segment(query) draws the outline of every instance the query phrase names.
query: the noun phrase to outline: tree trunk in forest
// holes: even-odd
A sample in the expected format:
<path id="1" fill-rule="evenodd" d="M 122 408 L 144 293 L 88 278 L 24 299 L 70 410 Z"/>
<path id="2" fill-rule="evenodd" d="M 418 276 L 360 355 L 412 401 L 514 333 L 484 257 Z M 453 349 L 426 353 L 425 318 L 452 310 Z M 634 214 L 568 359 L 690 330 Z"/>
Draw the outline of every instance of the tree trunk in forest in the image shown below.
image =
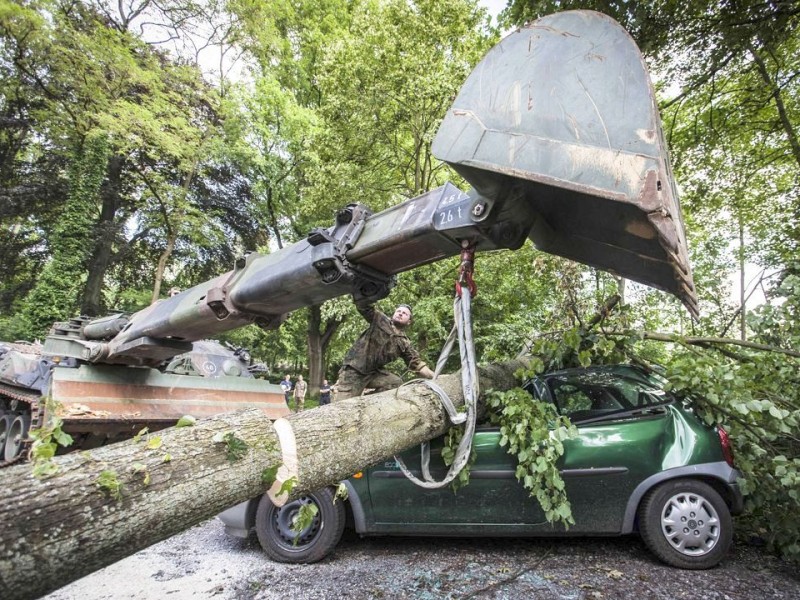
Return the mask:
<path id="1" fill-rule="evenodd" d="M 338 319 L 329 319 L 325 324 L 324 331 L 321 331 L 322 322 L 321 305 L 315 305 L 310 307 L 307 337 L 308 363 L 309 372 L 308 381 L 310 396 L 318 396 L 320 386 L 326 370 L 325 360 L 325 354 L 332 338 L 342 321 Z"/>
<path id="2" fill-rule="evenodd" d="M 258 410 L 227 414 L 198 422 L 194 427 L 171 428 L 140 439 L 55 458 L 59 473 L 47 480 L 34 479 L 28 464 L 4 469 L 0 500 L 0 594 L 4 600 L 38 597 L 209 518 L 227 508 L 264 492 L 263 474 L 270 468 L 281 467 L 269 494 L 274 498 L 282 483 L 295 477 L 291 497 L 335 483 L 378 461 L 445 432 L 450 426 L 439 398 L 424 384 L 418 383 L 395 390 L 347 400 L 271 422 Z M 479 369 L 482 389 L 506 390 L 517 385 L 513 374 L 523 363 L 516 361 Z M 438 381 L 457 406 L 463 404 L 459 374 L 443 376 Z M 237 447 L 244 447 L 242 456 L 228 458 Z M 226 441 L 216 442 L 215 437 L 225 437 Z M 281 505 L 286 496 L 275 499 Z"/>
<path id="3" fill-rule="evenodd" d="M 782 88 L 773 78 L 761 54 L 754 45 L 748 43 L 748 49 L 757 66 L 759 73 L 770 92 L 776 106 L 780 123 L 785 134 L 794 158 L 800 167 L 800 141 L 797 136 L 792 119 L 789 114 L 784 102 L 782 92 Z"/>
<path id="4" fill-rule="evenodd" d="M 320 385 L 324 368 L 323 363 L 323 350 L 321 346 L 321 336 L 320 332 L 321 320 L 321 309 L 320 305 L 309 306 L 309 314 L 307 336 L 308 376 L 308 396 L 317 396 Z"/>
<path id="5" fill-rule="evenodd" d="M 160 298 L 160 294 L 163 277 L 166 267 L 168 261 L 171 256 L 175 246 L 177 236 L 171 232 L 170 232 L 167 239 L 167 244 L 158 261 L 154 278 L 154 285 L 151 300 L 151 304 L 157 302 Z"/>
<path id="6" fill-rule="evenodd" d="M 103 308 L 102 303 L 102 293 L 105 276 L 112 262 L 112 248 L 120 226 L 114 221 L 119 204 L 122 172 L 124 163 L 124 157 L 116 155 L 110 158 L 107 173 L 107 180 L 102 187 L 100 192 L 102 205 L 99 221 L 95 226 L 94 231 L 95 246 L 89 259 L 88 268 L 88 274 L 81 303 L 81 314 L 92 316 L 99 316 Z"/>

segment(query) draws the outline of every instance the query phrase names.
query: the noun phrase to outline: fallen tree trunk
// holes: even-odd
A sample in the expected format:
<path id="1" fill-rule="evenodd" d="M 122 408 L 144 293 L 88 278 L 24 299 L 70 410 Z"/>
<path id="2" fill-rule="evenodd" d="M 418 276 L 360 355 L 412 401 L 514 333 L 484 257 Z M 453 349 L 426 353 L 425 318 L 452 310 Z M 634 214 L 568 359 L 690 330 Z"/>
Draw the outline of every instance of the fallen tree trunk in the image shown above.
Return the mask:
<path id="1" fill-rule="evenodd" d="M 420 383 L 387 392 L 351 399 L 277 420 L 274 425 L 256 409 L 200 421 L 194 427 L 172 428 L 128 442 L 54 458 L 59 470 L 55 476 L 44 480 L 33 478 L 30 465 L 19 465 L 2 471 L 3 486 L 0 492 L 0 599 L 36 598 L 207 519 L 233 505 L 265 492 L 264 475 L 280 466 L 271 494 L 274 498 L 282 482 L 294 477 L 293 496 L 335 483 L 373 463 L 445 432 L 450 426 L 438 397 L 426 386 Z M 508 389 L 517 385 L 512 374 L 522 363 L 513 362 L 480 369 L 482 389 Z M 459 375 L 448 375 L 437 380 L 457 406 L 463 404 Z"/>

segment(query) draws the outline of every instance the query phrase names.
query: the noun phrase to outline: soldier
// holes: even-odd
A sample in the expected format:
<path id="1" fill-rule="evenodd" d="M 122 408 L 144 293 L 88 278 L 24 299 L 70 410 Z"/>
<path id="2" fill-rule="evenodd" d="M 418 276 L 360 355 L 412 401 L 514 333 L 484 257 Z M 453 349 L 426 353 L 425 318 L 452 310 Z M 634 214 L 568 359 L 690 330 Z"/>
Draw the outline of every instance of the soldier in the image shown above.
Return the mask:
<path id="1" fill-rule="evenodd" d="M 295 385 L 294 390 L 295 408 L 295 412 L 301 412 L 304 408 L 304 399 L 306 394 L 307 388 L 307 384 L 304 380 L 302 375 L 298 375 L 298 379 Z"/>
<path id="2" fill-rule="evenodd" d="M 365 388 L 373 388 L 376 393 L 397 387 L 403 383 L 400 377 L 383 369 L 385 365 L 398 358 L 402 358 L 410 370 L 425 378 L 433 378 L 433 373 L 412 346 L 403 330 L 411 323 L 412 313 L 410 306 L 403 304 L 397 307 L 391 319 L 372 305 L 357 306 L 360 313 L 370 324 L 369 328 L 363 332 L 347 354 L 335 385 L 336 394 L 334 398 L 335 402 L 362 394 Z"/>

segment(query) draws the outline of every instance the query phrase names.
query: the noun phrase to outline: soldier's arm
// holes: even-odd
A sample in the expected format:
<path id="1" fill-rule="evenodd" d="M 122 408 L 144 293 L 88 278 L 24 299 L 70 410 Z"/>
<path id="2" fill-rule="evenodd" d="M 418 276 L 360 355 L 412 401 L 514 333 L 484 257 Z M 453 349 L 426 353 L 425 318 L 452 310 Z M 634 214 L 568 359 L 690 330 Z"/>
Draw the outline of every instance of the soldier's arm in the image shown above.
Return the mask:
<path id="1" fill-rule="evenodd" d="M 376 313 L 376 310 L 374 304 L 362 303 L 356 303 L 356 307 L 358 311 L 367 322 L 372 323 Z"/>
<path id="2" fill-rule="evenodd" d="M 434 373 L 433 372 L 422 359 L 417 351 L 413 347 L 410 342 L 406 342 L 402 351 L 402 356 L 409 369 L 421 376 L 429 379 L 433 378 Z"/>

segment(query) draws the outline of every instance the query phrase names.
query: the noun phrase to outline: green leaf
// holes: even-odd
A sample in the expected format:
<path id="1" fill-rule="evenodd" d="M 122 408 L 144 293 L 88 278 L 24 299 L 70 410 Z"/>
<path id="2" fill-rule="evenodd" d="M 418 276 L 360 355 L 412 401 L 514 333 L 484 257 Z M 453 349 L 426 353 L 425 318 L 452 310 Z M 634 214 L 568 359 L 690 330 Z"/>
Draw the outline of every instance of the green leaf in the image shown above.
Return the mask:
<path id="1" fill-rule="evenodd" d="M 188 427 L 196 425 L 197 419 L 190 415 L 184 415 L 176 423 L 175 427 Z"/>
<path id="2" fill-rule="evenodd" d="M 296 545 L 300 535 L 307 528 L 311 526 L 315 518 L 318 514 L 319 510 L 315 503 L 305 503 L 301 505 L 294 518 L 290 529 L 295 535 L 293 542 L 294 545 Z"/>
<path id="3" fill-rule="evenodd" d="M 286 480 L 281 486 L 279 490 L 278 495 L 291 494 L 292 491 L 297 484 L 297 479 L 293 476 Z"/>
<path id="4" fill-rule="evenodd" d="M 57 443 L 63 447 L 69 447 L 73 442 L 73 438 L 68 434 L 64 432 L 59 428 L 53 431 L 53 437 Z"/>
<path id="5" fill-rule="evenodd" d="M 349 494 L 347 486 L 344 482 L 340 482 L 337 487 L 336 492 L 334 498 L 334 504 L 338 499 L 345 500 L 348 498 Z"/>
<path id="6" fill-rule="evenodd" d="M 32 472 L 34 477 L 38 479 L 45 479 L 54 476 L 59 470 L 58 465 L 53 461 L 45 460 L 47 461 L 39 461 L 35 463 Z"/>
<path id="7" fill-rule="evenodd" d="M 261 476 L 261 481 L 267 486 L 271 486 L 275 481 L 279 467 L 279 465 L 267 468 L 262 471 Z"/>
<path id="8" fill-rule="evenodd" d="M 95 481 L 95 484 L 103 491 L 113 498 L 119 501 L 122 499 L 122 484 L 119 480 L 115 471 L 111 470 L 103 470 L 98 476 Z"/>
<path id="9" fill-rule="evenodd" d="M 246 442 L 238 437 L 234 432 L 228 432 L 223 435 L 222 440 L 225 445 L 226 455 L 227 459 L 231 462 L 238 460 L 244 457 L 248 450 L 248 446 Z"/>

